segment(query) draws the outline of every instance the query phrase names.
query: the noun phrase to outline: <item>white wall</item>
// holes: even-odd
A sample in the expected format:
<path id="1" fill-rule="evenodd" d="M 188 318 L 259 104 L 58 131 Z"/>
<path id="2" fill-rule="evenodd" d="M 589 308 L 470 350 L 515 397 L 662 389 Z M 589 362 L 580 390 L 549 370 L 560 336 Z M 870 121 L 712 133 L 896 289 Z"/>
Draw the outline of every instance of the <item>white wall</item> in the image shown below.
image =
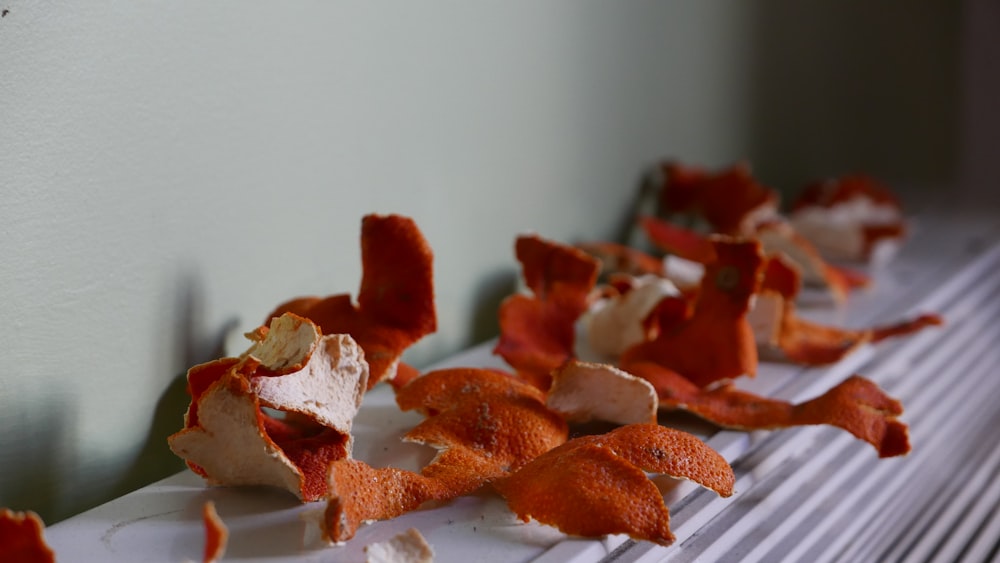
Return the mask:
<path id="1" fill-rule="evenodd" d="M 363 213 L 398 212 L 415 217 L 436 252 L 439 331 L 412 349 L 406 359 L 420 366 L 492 335 L 495 307 L 517 273 L 511 249 L 515 234 L 529 229 L 564 241 L 618 237 L 645 166 L 666 155 L 713 166 L 754 155 L 755 142 L 768 135 L 754 111 L 754 51 L 748 41 L 767 30 L 753 29 L 749 3 L 621 1 L 237 2 L 45 2 L 3 0 L 0 31 L 0 316 L 7 330 L 0 390 L 0 505 L 34 509 L 52 522 L 180 467 L 163 438 L 179 427 L 186 403 L 180 374 L 193 362 L 209 358 L 225 325 L 251 329 L 275 303 L 294 295 L 356 292 L 359 281 L 358 232 Z"/>

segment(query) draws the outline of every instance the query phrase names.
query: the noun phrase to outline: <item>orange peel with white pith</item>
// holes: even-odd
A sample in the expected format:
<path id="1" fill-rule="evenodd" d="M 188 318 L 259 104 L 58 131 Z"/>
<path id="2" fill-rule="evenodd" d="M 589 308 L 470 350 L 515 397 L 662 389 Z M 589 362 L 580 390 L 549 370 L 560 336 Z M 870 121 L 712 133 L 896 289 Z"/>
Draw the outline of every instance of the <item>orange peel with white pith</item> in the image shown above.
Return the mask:
<path id="1" fill-rule="evenodd" d="M 553 382 L 546 398 L 547 406 L 564 417 L 568 422 L 581 423 L 596 420 L 623 425 L 655 422 L 658 406 L 656 393 L 651 384 L 644 380 L 608 364 L 571 360 L 553 372 Z"/>
<path id="2" fill-rule="evenodd" d="M 271 320 L 271 324 L 247 335 L 255 342 L 240 358 L 225 358 L 193 367 L 188 373 L 188 389 L 193 399 L 185 416 L 185 428 L 167 438 L 171 450 L 185 461 L 190 468 L 213 485 L 271 485 L 288 490 L 304 501 L 316 500 L 326 495 L 328 467 L 334 460 L 349 457 L 352 448 L 351 426 L 366 387 L 368 367 L 360 347 L 347 335 L 321 335 L 317 326 L 307 319 L 288 313 Z"/>
<path id="3" fill-rule="evenodd" d="M 661 492 L 646 474 L 651 472 L 694 481 L 724 496 L 732 495 L 735 479 L 732 469 L 723 457 L 693 435 L 651 423 L 624 426 L 605 434 L 576 438 L 536 458 L 521 469 L 492 483 L 522 521 L 533 520 L 556 527 L 564 533 L 587 537 L 620 534 L 665 545 L 673 543 L 674 537 L 669 527 L 669 513 Z"/>
<path id="4" fill-rule="evenodd" d="M 368 388 L 394 377 L 401 356 L 408 347 L 436 329 L 436 313 L 434 303 L 433 252 L 416 224 L 411 218 L 395 214 L 385 215 L 370 214 L 363 217 L 361 232 L 362 279 L 356 304 L 347 293 L 325 297 L 298 297 L 279 305 L 267 318 L 290 312 L 308 318 L 321 327 L 324 334 L 350 334 L 364 350 L 371 372 Z"/>
<path id="5" fill-rule="evenodd" d="M 666 162 L 660 165 L 661 182 L 659 203 L 661 212 L 669 214 L 679 213 L 697 216 L 707 222 L 712 232 L 733 236 L 752 236 L 758 224 L 777 216 L 780 199 L 778 192 L 758 182 L 751 173 L 750 166 L 744 161 L 717 172 L 673 162 Z"/>
<path id="6" fill-rule="evenodd" d="M 907 227 L 899 200 L 886 186 L 867 175 L 854 174 L 807 184 L 793 202 L 789 217 L 796 230 L 818 248 L 823 255 L 831 259 L 873 263 L 882 263 L 891 259 L 901 245 L 907 233 Z"/>
<path id="7" fill-rule="evenodd" d="M 755 241 L 742 241 L 716 237 L 711 239 L 716 259 L 708 264 L 692 308 L 688 311 L 686 301 L 665 299 L 655 318 L 659 320 L 658 334 L 653 338 L 631 347 L 622 354 L 620 361 L 622 365 L 642 361 L 654 362 L 681 374 L 700 387 L 706 387 L 720 381 L 755 375 L 758 361 L 757 350 L 752 329 L 747 319 L 751 301 L 758 288 L 763 260 L 759 244 Z"/>
<path id="8" fill-rule="evenodd" d="M 7 508 L 0 508 L 0 561 L 22 562 L 29 563 L 53 563 L 56 555 L 44 539 L 44 524 L 39 516 L 35 512 L 29 511 L 14 511 Z"/>
<path id="9" fill-rule="evenodd" d="M 924 314 L 892 324 L 860 329 L 850 329 L 824 325 L 803 319 L 796 314 L 795 299 L 801 285 L 800 274 L 779 257 L 772 257 L 766 262 L 760 294 L 750 315 L 751 324 L 754 326 L 760 352 L 764 356 L 804 365 L 825 365 L 837 362 L 858 348 L 868 343 L 876 343 L 889 338 L 908 335 L 929 327 L 942 325 L 944 321 L 938 314 Z"/>
<path id="10" fill-rule="evenodd" d="M 416 509 L 428 501 L 445 501 L 473 492 L 489 482 L 518 469 L 539 455 L 565 442 L 568 436 L 568 426 L 560 416 L 546 407 L 543 392 L 514 376 L 497 370 L 470 368 L 434 370 L 415 379 L 397 391 L 397 403 L 402 410 L 417 410 L 428 417 L 405 435 L 404 440 L 428 445 L 438 450 L 438 455 L 418 473 L 395 468 L 373 468 L 358 460 L 341 460 L 332 465 L 330 475 L 330 496 L 323 521 L 324 534 L 332 542 L 343 542 L 353 537 L 362 522 L 392 518 Z"/>
<path id="11" fill-rule="evenodd" d="M 515 246 L 516 257 L 521 264 L 523 278 L 530 294 L 520 293 L 508 296 L 500 305 L 498 312 L 500 334 L 493 352 L 500 356 L 524 378 L 544 391 L 550 384 L 550 372 L 575 356 L 575 323 L 589 307 L 600 269 L 600 263 L 580 249 L 551 241 L 535 235 L 522 235 L 517 238 Z"/>
<path id="12" fill-rule="evenodd" d="M 650 382 L 657 391 L 660 408 L 666 410 L 684 410 L 722 427 L 741 430 L 772 430 L 796 426 L 825 424 L 839 427 L 873 446 L 881 457 L 903 456 L 910 451 L 907 425 L 897 418 L 903 413 L 902 403 L 888 395 L 873 381 L 857 375 L 852 376 L 818 397 L 799 404 L 763 397 L 737 389 L 730 383 L 707 389 L 699 388 L 678 373 L 650 362 L 638 362 L 622 366 L 625 370 Z"/>

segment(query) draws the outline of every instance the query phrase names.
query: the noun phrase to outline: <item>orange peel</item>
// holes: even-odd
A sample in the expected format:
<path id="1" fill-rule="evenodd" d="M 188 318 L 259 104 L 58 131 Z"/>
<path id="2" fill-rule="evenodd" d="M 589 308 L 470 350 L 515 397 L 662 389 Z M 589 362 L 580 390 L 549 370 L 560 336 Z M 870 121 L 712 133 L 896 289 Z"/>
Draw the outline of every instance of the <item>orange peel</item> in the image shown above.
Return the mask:
<path id="1" fill-rule="evenodd" d="M 891 457 L 907 454 L 910 450 L 907 425 L 897 419 L 904 412 L 901 403 L 890 397 L 872 381 L 857 375 L 852 376 L 818 397 L 799 404 L 763 397 L 736 389 L 729 383 L 709 389 L 701 389 L 676 372 L 649 362 L 639 362 L 622 366 L 629 372 L 650 382 L 657 391 L 660 408 L 687 411 L 722 427 L 741 430 L 772 430 L 796 426 L 825 424 L 839 427 L 873 446 L 881 457 Z"/>
<path id="2" fill-rule="evenodd" d="M 373 468 L 360 461 L 346 459 L 333 463 L 330 473 L 330 497 L 323 521 L 324 535 L 332 542 L 343 542 L 353 537 L 362 522 L 392 518 L 416 509 L 428 501 L 446 501 L 477 490 L 487 483 L 521 467 L 539 455 L 565 442 L 569 434 L 565 420 L 544 405 L 544 395 L 536 388 L 507 373 L 489 369 L 452 368 L 432 371 L 413 380 L 397 392 L 397 404 L 404 410 L 417 410 L 429 416 L 405 435 L 404 440 L 429 445 L 439 451 L 434 459 L 418 473 L 395 468 Z"/>
<path id="3" fill-rule="evenodd" d="M 290 312 L 308 318 L 321 327 L 324 334 L 350 334 L 364 350 L 370 368 L 369 389 L 378 383 L 395 377 L 400 357 L 409 346 L 436 330 L 436 313 L 434 303 L 433 252 L 414 221 L 406 216 L 369 214 L 362 219 L 361 234 L 362 279 L 356 305 L 348 294 L 339 294 L 324 298 L 308 296 L 295 298 L 279 305 L 267 318 Z"/>
<path id="4" fill-rule="evenodd" d="M 53 563 L 55 559 L 55 554 L 44 539 L 44 524 L 39 516 L 33 511 L 14 511 L 7 508 L 0 508 L 0 560 L 13 562 L 36 563 Z"/>
<path id="5" fill-rule="evenodd" d="M 666 161 L 660 168 L 663 178 L 660 194 L 660 206 L 662 212 L 695 214 L 708 222 L 713 232 L 733 236 L 749 236 L 753 234 L 758 224 L 777 216 L 780 199 L 777 192 L 753 179 L 749 165 L 744 161 L 717 172 L 713 172 L 697 167 Z"/>
<path id="6" fill-rule="evenodd" d="M 660 327 L 655 338 L 633 346 L 623 353 L 620 360 L 621 365 L 642 361 L 652 361 L 681 374 L 700 387 L 742 376 L 754 376 L 757 368 L 757 349 L 752 328 L 747 319 L 751 299 L 757 291 L 763 263 L 760 246 L 756 241 L 742 241 L 713 237 L 712 242 L 717 259 L 708 265 L 692 310 L 688 311 L 684 302 L 664 300 L 664 306 L 671 306 L 659 310 Z M 671 315 L 663 315 L 664 311 L 670 311 Z M 670 317 L 669 323 L 663 320 Z"/>
<path id="7" fill-rule="evenodd" d="M 202 516 L 206 539 L 203 557 L 204 563 L 213 563 L 221 560 L 225 553 L 228 541 L 229 533 L 228 529 L 217 513 L 215 505 L 213 501 L 208 501 L 203 505 L 202 512 Z"/>
<path id="8" fill-rule="evenodd" d="M 851 329 L 823 325 L 800 318 L 796 313 L 795 299 L 801 285 L 799 272 L 779 258 L 773 257 L 767 260 L 760 292 L 749 317 L 761 355 L 769 358 L 785 360 L 804 365 L 824 365 L 837 362 L 864 344 L 879 342 L 889 338 L 908 335 L 928 327 L 943 325 L 943 319 L 937 314 L 924 314 L 892 324 L 860 329 Z"/>
<path id="9" fill-rule="evenodd" d="M 522 275 L 530 294 L 520 293 L 508 296 L 500 305 L 498 312 L 500 335 L 493 352 L 500 356 L 523 377 L 542 389 L 547 389 L 550 383 L 550 372 L 575 356 L 575 323 L 589 307 L 601 264 L 579 248 L 550 241 L 536 235 L 521 235 L 516 240 L 515 253 L 522 266 Z"/>
<path id="10" fill-rule="evenodd" d="M 366 387 L 368 369 L 361 350 L 349 335 L 323 335 L 310 320 L 288 313 L 271 320 L 271 325 L 247 335 L 255 342 L 240 358 L 225 358 L 193 367 L 188 373 L 188 388 L 192 401 L 185 416 L 185 428 L 167 438 L 171 450 L 186 461 L 187 465 L 213 485 L 269 485 L 286 489 L 305 501 L 317 500 L 325 495 L 327 469 L 334 460 L 349 457 L 352 446 L 351 426 Z M 269 410 L 283 412 L 283 417 L 270 414 Z"/>
<path id="11" fill-rule="evenodd" d="M 907 229 L 899 200 L 892 194 L 889 188 L 867 175 L 857 174 L 812 183 L 804 188 L 793 203 L 790 220 L 798 232 L 808 239 L 826 256 L 832 259 L 881 263 L 888 261 L 897 251 L 906 235 Z"/>
<path id="12" fill-rule="evenodd" d="M 613 534 L 626 534 L 633 538 L 668 545 L 675 540 L 669 528 L 669 513 L 661 492 L 647 477 L 646 471 L 694 481 L 724 496 L 731 495 L 735 479 L 731 468 L 724 458 L 693 435 L 654 424 L 636 424 L 621 427 L 606 434 L 576 438 L 536 458 L 518 471 L 492 483 L 523 522 L 531 519 L 555 527 L 568 534 L 591 537 Z"/>
<path id="13" fill-rule="evenodd" d="M 586 335 L 587 344 L 593 352 L 611 358 L 616 358 L 629 348 L 650 338 L 650 329 L 647 320 L 663 299 L 667 297 L 678 297 L 680 293 L 676 286 L 667 279 L 655 276 L 646 275 L 641 277 L 624 279 L 618 276 L 615 281 L 616 292 L 596 302 L 585 319 Z"/>
<path id="14" fill-rule="evenodd" d="M 642 379 L 610 365 L 572 360 L 553 372 L 553 383 L 546 399 L 547 406 L 571 422 L 605 421 L 623 425 L 655 422 L 658 408 L 657 395 L 651 384 Z"/>
<path id="15" fill-rule="evenodd" d="M 638 249 L 623 244 L 607 241 L 596 241 L 577 244 L 578 248 L 600 261 L 602 271 L 606 273 L 621 273 L 639 276 L 649 274 L 662 276 L 664 267 L 662 259 Z"/>

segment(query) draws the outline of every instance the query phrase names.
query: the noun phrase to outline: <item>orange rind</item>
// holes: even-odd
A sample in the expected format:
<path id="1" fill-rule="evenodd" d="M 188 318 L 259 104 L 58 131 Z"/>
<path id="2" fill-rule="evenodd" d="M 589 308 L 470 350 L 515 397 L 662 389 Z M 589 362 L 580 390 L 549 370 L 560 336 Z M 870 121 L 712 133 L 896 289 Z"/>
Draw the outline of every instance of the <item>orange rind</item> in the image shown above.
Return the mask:
<path id="1" fill-rule="evenodd" d="M 564 417 L 568 422 L 579 423 L 597 420 L 623 425 L 655 422 L 658 408 L 656 392 L 648 382 L 610 365 L 572 360 L 553 372 L 553 382 L 546 399 L 547 406 Z"/>
<path id="2" fill-rule="evenodd" d="M 357 303 L 353 303 L 349 294 L 340 294 L 327 297 L 299 297 L 280 304 L 267 319 L 289 312 L 308 318 L 321 327 L 324 334 L 350 334 L 364 350 L 370 368 L 369 389 L 378 383 L 395 377 L 400 357 L 409 346 L 436 330 L 436 313 L 434 304 L 433 261 L 432 250 L 413 220 L 405 216 L 369 214 L 363 217 L 361 235 L 362 279 Z"/>
<path id="3" fill-rule="evenodd" d="M 517 238 L 515 249 L 516 256 L 522 267 L 522 275 L 530 294 L 520 293 L 508 296 L 500 305 L 498 315 L 500 335 L 493 352 L 500 356 L 524 378 L 543 390 L 549 388 L 551 371 L 575 356 L 575 323 L 590 305 L 601 263 L 580 249 L 547 240 L 536 235 L 522 235 Z"/>
<path id="4" fill-rule="evenodd" d="M 0 508 L 0 561 L 15 563 L 53 563 L 55 559 L 55 554 L 44 539 L 44 524 L 39 516 L 31 511 L 13 511 L 7 508 Z"/>
<path id="5" fill-rule="evenodd" d="M 557 528 L 567 534 L 588 537 L 597 537 L 609 534 L 626 534 L 633 538 L 668 545 L 675 540 L 669 528 L 669 513 L 661 492 L 646 474 L 651 472 L 694 481 L 724 496 L 731 495 L 735 479 L 731 468 L 721 456 L 693 435 L 654 424 L 638 424 L 621 427 L 607 434 L 576 438 L 538 457 L 517 472 L 492 483 L 522 521 L 534 520 Z"/>
<path id="6" fill-rule="evenodd" d="M 366 387 L 368 369 L 361 350 L 349 335 L 322 335 L 317 326 L 307 319 L 288 313 L 272 320 L 270 327 L 249 334 L 254 343 L 240 358 L 225 358 L 193 367 L 188 373 L 188 389 L 193 399 L 185 416 L 185 428 L 167 438 L 171 450 L 186 461 L 189 467 L 213 485 L 270 485 L 288 490 L 304 501 L 317 500 L 325 495 L 327 487 L 326 473 L 331 462 L 351 455 L 351 426 Z"/>
<path id="7" fill-rule="evenodd" d="M 228 529 L 217 513 L 214 502 L 208 501 L 203 505 L 202 516 L 206 540 L 203 557 L 203 563 L 214 563 L 220 561 L 225 553 L 228 541 L 229 533 Z"/>
<path id="8" fill-rule="evenodd" d="M 820 396 L 799 404 L 763 397 L 736 389 L 730 383 L 707 389 L 698 388 L 680 374 L 650 362 L 639 362 L 622 366 L 625 370 L 650 382 L 657 391 L 660 409 L 687 411 L 724 428 L 743 430 L 772 430 L 796 426 L 825 424 L 839 427 L 873 446 L 881 458 L 903 455 L 910 451 L 907 426 L 897 418 L 904 411 L 899 401 L 890 397 L 872 381 L 856 375 L 849 378 Z"/>
<path id="9" fill-rule="evenodd" d="M 881 264 L 891 259 L 901 245 L 907 230 L 900 203 L 887 187 L 868 176 L 857 174 L 812 183 L 805 187 L 793 203 L 789 218 L 796 230 L 816 246 L 823 255 L 831 259 Z"/>
<path id="10" fill-rule="evenodd" d="M 718 172 L 712 172 L 696 167 L 667 162 L 660 165 L 663 178 L 660 194 L 660 207 L 662 212 L 690 214 L 705 219 L 712 232 L 733 236 L 751 236 L 759 224 L 777 216 L 780 199 L 777 191 L 758 182 L 752 175 L 748 163 L 742 162 Z"/>
<path id="11" fill-rule="evenodd" d="M 636 345 L 623 352 L 620 361 L 622 365 L 642 361 L 651 361 L 680 373 L 699 387 L 705 387 L 720 381 L 755 375 L 757 367 L 757 349 L 752 328 L 747 319 L 750 304 L 759 284 L 764 259 L 757 241 L 740 241 L 715 237 L 711 240 L 717 259 L 707 265 L 698 294 L 691 310 L 687 310 L 685 301 L 664 300 L 655 317 L 660 325 L 656 337 Z"/>
<path id="12" fill-rule="evenodd" d="M 434 459 L 418 473 L 395 468 L 373 468 L 360 461 L 345 459 L 334 463 L 330 472 L 330 495 L 323 522 L 324 534 L 331 542 L 343 542 L 353 537 L 361 523 L 392 518 L 416 509 L 428 501 L 445 501 L 473 492 L 489 482 L 521 467 L 539 455 L 565 442 L 568 436 L 568 424 L 558 415 L 545 407 L 543 392 L 509 374 L 491 369 L 454 368 L 432 371 L 413 380 L 397 392 L 397 402 L 402 410 L 418 410 L 428 417 L 405 435 L 404 440 L 428 445 L 439 451 Z"/>

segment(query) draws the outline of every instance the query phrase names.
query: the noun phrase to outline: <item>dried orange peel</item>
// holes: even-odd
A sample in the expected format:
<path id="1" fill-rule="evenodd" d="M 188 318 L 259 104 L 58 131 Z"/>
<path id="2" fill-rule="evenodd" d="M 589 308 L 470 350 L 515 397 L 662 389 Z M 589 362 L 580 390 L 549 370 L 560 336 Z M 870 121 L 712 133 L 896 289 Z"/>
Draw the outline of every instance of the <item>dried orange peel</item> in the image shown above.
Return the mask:
<path id="1" fill-rule="evenodd" d="M 550 372 L 575 356 L 575 323 L 590 305 L 601 263 L 578 248 L 550 241 L 536 235 L 522 235 L 517 238 L 515 246 L 516 257 L 521 264 L 523 278 L 530 294 L 519 293 L 509 296 L 501 303 L 498 313 L 500 335 L 493 352 L 499 355 L 523 377 L 541 389 L 547 389 L 550 383 Z"/>
<path id="2" fill-rule="evenodd" d="M 208 501 L 203 505 L 202 516 L 205 532 L 206 540 L 203 557 L 203 563 L 214 563 L 221 560 L 225 553 L 229 536 L 229 532 L 227 527 L 218 515 L 214 502 Z"/>
<path id="3" fill-rule="evenodd" d="M 330 497 L 324 519 L 324 533 L 330 541 L 341 542 L 352 538 L 361 522 L 392 518 L 416 509 L 430 500 L 444 501 L 473 492 L 489 482 L 521 467 L 539 455 L 565 442 L 568 436 L 568 428 L 564 420 L 545 406 L 543 392 L 507 373 L 488 369 L 454 368 L 433 371 L 416 378 L 397 392 L 397 402 L 402 410 L 417 410 L 429 416 L 405 435 L 404 440 L 428 445 L 438 450 L 437 456 L 418 473 L 395 468 L 373 468 L 357 460 L 341 460 L 332 465 L 330 476 Z"/>
<path id="4" fill-rule="evenodd" d="M 899 200 L 892 194 L 888 187 L 865 175 L 850 175 L 813 183 L 805 187 L 793 203 L 789 217 L 796 230 L 816 246 L 824 255 L 831 259 L 878 263 L 885 263 L 896 253 L 906 235 L 907 229 Z"/>
<path id="5" fill-rule="evenodd" d="M 662 259 L 638 249 L 623 244 L 607 241 L 596 241 L 592 242 L 580 243 L 576 246 L 601 262 L 601 272 L 610 273 L 621 273 L 639 276 L 648 274 L 657 275 L 663 275 L 664 265 Z"/>
<path id="6" fill-rule="evenodd" d="M 328 466 L 335 460 L 349 456 L 352 447 L 351 426 L 366 387 L 368 368 L 360 347 L 347 335 L 322 335 L 317 326 L 307 319 L 288 313 L 271 320 L 271 324 L 247 335 L 255 342 L 240 358 L 226 358 L 193 367 L 188 373 L 188 388 L 193 400 L 185 416 L 185 428 L 167 438 L 171 450 L 186 461 L 189 467 L 213 485 L 270 485 L 286 489 L 305 501 L 317 500 L 326 494 Z"/>
<path id="7" fill-rule="evenodd" d="M 733 236 L 749 236 L 753 234 L 758 224 L 777 216 L 780 199 L 776 191 L 760 183 L 752 176 L 749 165 L 743 162 L 717 172 L 671 162 L 661 164 L 662 182 L 660 197 L 661 212 L 693 214 L 707 221 L 713 232 Z"/>
<path id="8" fill-rule="evenodd" d="M 680 292 L 676 286 L 665 278 L 648 275 L 624 279 L 620 274 L 612 281 L 615 291 L 595 302 L 589 313 L 583 318 L 586 331 L 586 341 L 591 351 L 608 358 L 616 358 L 629 348 L 651 338 L 650 327 L 647 320 L 664 298 L 680 296 Z"/>
<path id="9" fill-rule="evenodd" d="M 755 333 L 761 355 L 773 359 L 783 360 L 805 365 L 824 365 L 837 362 L 864 344 L 877 342 L 893 337 L 908 335 L 926 328 L 943 324 L 943 319 L 935 314 L 924 314 L 893 324 L 861 329 L 850 329 L 823 325 L 800 318 L 796 313 L 795 300 L 801 284 L 799 272 L 779 257 L 771 257 L 766 263 L 760 293 L 749 317 Z"/>
<path id="10" fill-rule="evenodd" d="M 759 244 L 755 241 L 740 241 L 715 237 L 712 242 L 716 259 L 708 265 L 692 310 L 687 318 L 677 315 L 671 326 L 661 325 L 655 338 L 633 346 L 623 353 L 620 360 L 621 365 L 643 361 L 651 361 L 681 374 L 701 388 L 719 381 L 755 375 L 758 357 L 753 331 L 747 319 L 751 300 L 758 288 L 763 260 Z M 685 316 L 684 303 L 680 301 L 678 308 Z M 659 319 L 665 319 L 661 308 Z"/>
<path id="11" fill-rule="evenodd" d="M 572 360 L 553 372 L 553 382 L 546 399 L 547 406 L 571 422 L 605 421 L 623 425 L 655 422 L 658 406 L 656 393 L 651 384 L 644 380 L 608 364 L 595 363 Z"/>
<path id="12" fill-rule="evenodd" d="M 0 560 L 13 562 L 36 563 L 53 563 L 55 559 L 55 554 L 44 539 L 44 524 L 39 516 L 31 511 L 13 511 L 7 508 L 0 508 Z"/>
<path id="13" fill-rule="evenodd" d="M 693 435 L 654 424 L 637 424 L 622 427 L 606 434 L 576 438 L 536 458 L 518 471 L 492 483 L 523 522 L 532 519 L 557 528 L 567 534 L 590 537 L 612 534 L 626 534 L 633 538 L 668 545 L 675 539 L 669 528 L 669 513 L 661 492 L 645 473 L 651 472 L 694 481 L 724 496 L 731 495 L 735 479 L 731 468 L 721 456 Z"/>
<path id="14" fill-rule="evenodd" d="M 401 215 L 370 215 L 363 217 L 361 232 L 362 279 L 357 304 L 353 303 L 349 294 L 340 294 L 327 297 L 299 297 L 280 304 L 267 319 L 289 312 L 308 318 L 321 327 L 324 334 L 350 334 L 364 350 L 371 372 L 368 387 L 395 377 L 399 360 L 405 350 L 424 336 L 436 330 L 436 313 L 434 304 L 433 255 L 431 248 L 412 219 Z"/>
<path id="15" fill-rule="evenodd" d="M 824 424 L 836 426 L 869 443 L 876 449 L 880 457 L 902 456 L 910 451 L 907 426 L 897 418 L 903 411 L 901 403 L 887 395 L 872 381 L 856 375 L 849 378 L 818 397 L 799 404 L 763 397 L 739 390 L 727 383 L 710 389 L 701 389 L 676 372 L 649 362 L 639 362 L 623 366 L 627 371 L 650 382 L 658 392 L 660 409 L 684 410 L 722 427 L 741 430 L 772 430 L 795 426 Z"/>

